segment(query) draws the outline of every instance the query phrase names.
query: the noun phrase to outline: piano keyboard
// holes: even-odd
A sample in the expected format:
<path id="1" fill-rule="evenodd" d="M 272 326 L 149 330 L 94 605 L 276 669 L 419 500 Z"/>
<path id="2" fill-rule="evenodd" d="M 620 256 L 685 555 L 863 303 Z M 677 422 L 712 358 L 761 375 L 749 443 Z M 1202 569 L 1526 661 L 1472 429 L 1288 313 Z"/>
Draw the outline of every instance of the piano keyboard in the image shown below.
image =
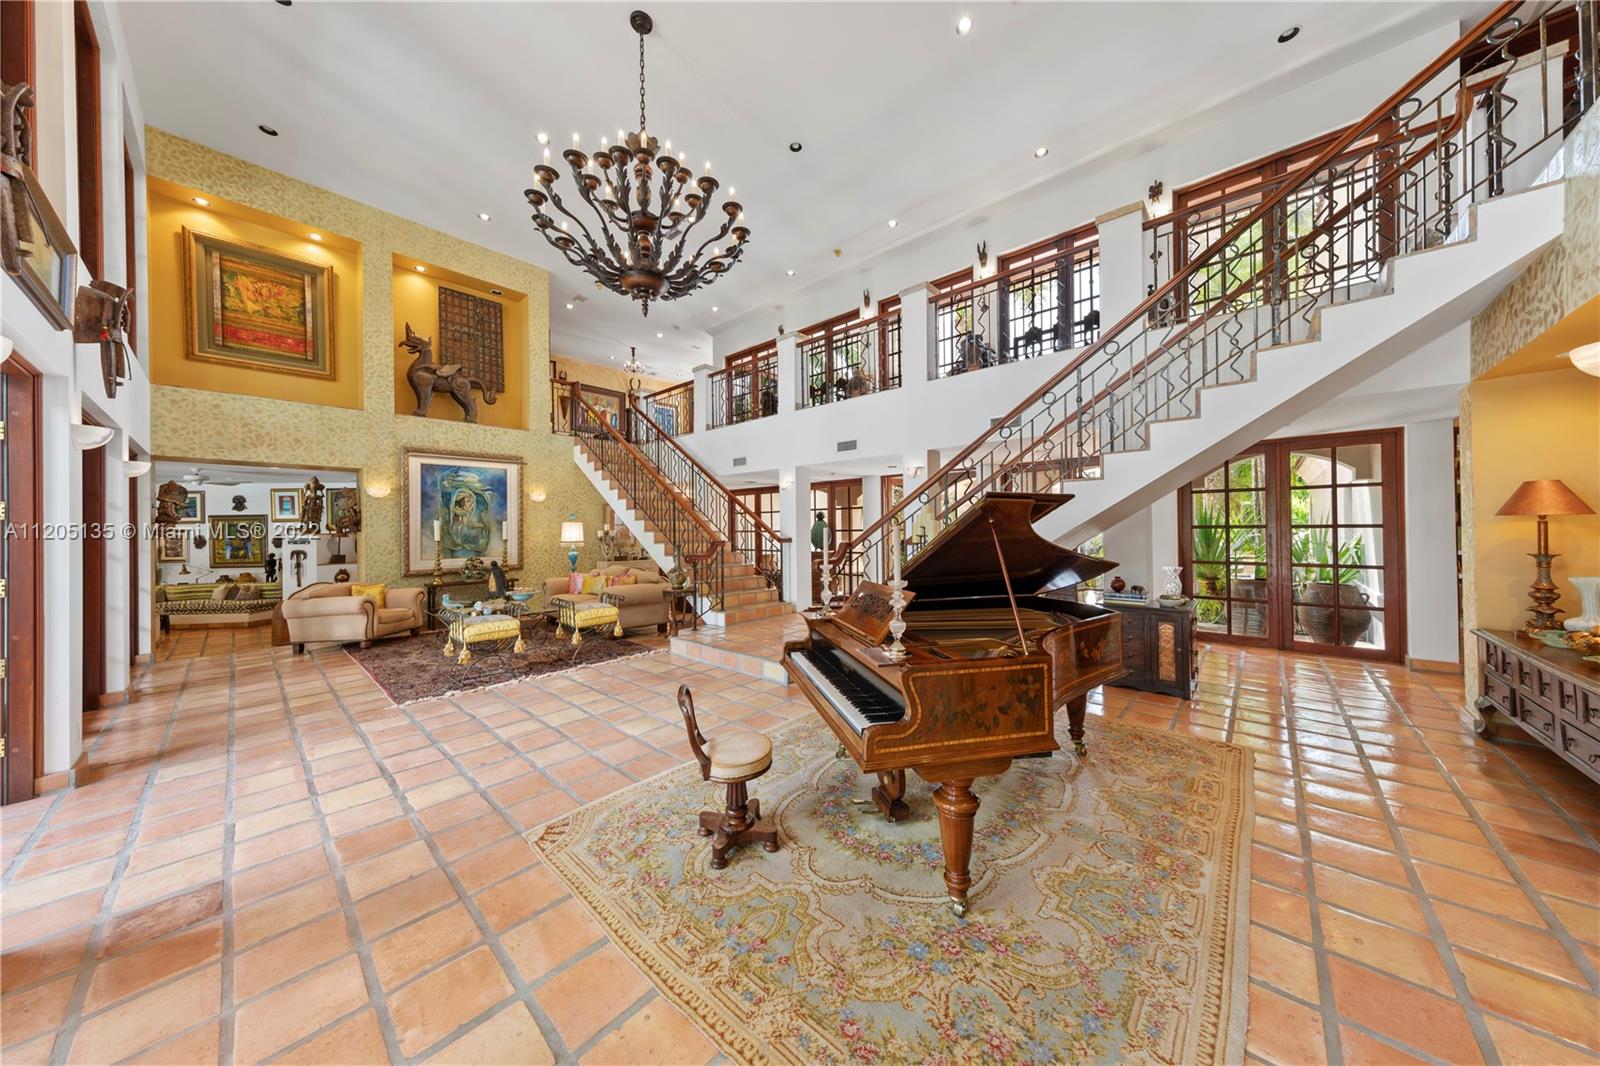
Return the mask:
<path id="1" fill-rule="evenodd" d="M 861 668 L 843 652 L 831 647 L 816 647 L 811 650 L 797 649 L 791 655 L 790 660 L 824 696 L 839 716 L 859 735 L 869 726 L 899 721 L 904 717 L 905 707 L 899 696 Z"/>

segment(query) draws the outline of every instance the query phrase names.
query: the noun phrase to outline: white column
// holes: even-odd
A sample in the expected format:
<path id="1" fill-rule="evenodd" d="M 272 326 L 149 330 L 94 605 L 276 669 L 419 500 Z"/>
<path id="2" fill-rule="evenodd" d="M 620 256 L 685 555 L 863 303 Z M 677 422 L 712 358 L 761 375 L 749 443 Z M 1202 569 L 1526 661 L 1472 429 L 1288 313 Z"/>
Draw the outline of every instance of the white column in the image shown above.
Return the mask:
<path id="1" fill-rule="evenodd" d="M 69 771 L 82 749 L 82 541 L 76 538 L 55 538 L 42 541 L 43 587 L 54 608 L 43 611 L 43 757 L 39 775 Z M 57 528 L 73 528 L 82 518 L 82 455 L 70 440 L 70 425 L 75 421 L 76 403 L 69 378 L 46 374 L 41 380 L 43 417 L 39 428 L 42 453 L 42 522 Z"/>
<path id="2" fill-rule="evenodd" d="M 925 282 L 901 291 L 901 370 L 902 386 L 908 386 L 925 382 L 931 377 L 934 355 L 933 310 L 931 300 L 932 290 Z"/>
<path id="3" fill-rule="evenodd" d="M 787 333 L 777 339 L 778 415 L 789 413 L 796 409 L 800 375 L 797 350 L 797 334 Z"/>
<path id="4" fill-rule="evenodd" d="M 129 631 L 134 609 L 130 601 L 130 566 L 132 539 L 119 534 L 131 519 L 128 513 L 129 482 L 123 457 L 128 445 L 126 432 L 119 429 L 106 447 L 104 470 L 105 523 L 109 530 L 118 530 L 118 535 L 106 537 L 102 542 L 105 556 L 105 586 L 103 599 L 106 615 L 104 626 L 105 643 L 104 688 L 107 693 L 117 693 L 128 689 L 131 670 L 129 659 Z"/>
<path id="5" fill-rule="evenodd" d="M 1405 572 L 1407 653 L 1409 659 L 1453 663 L 1460 661 L 1460 637 L 1454 552 L 1447 549 L 1455 540 L 1453 421 L 1443 419 L 1405 426 L 1403 451 L 1406 524 Z M 1386 590 L 1386 603 L 1394 603 L 1394 590 Z"/>
<path id="6" fill-rule="evenodd" d="M 139 630 L 139 663 L 152 661 L 155 641 L 157 635 L 152 616 L 155 575 L 156 542 L 148 536 L 151 525 L 154 477 L 153 470 L 139 479 L 137 507 L 131 520 L 138 540 L 139 553 L 136 558 L 139 573 L 136 624 Z"/>
<path id="7" fill-rule="evenodd" d="M 862 529 L 868 529 L 883 516 L 883 477 L 879 475 L 862 475 Z M 887 575 L 878 573 L 879 555 L 874 552 L 868 554 L 865 564 L 865 576 L 868 581 L 883 582 Z"/>
<path id="8" fill-rule="evenodd" d="M 695 433 L 704 433 L 708 427 L 711 399 L 710 376 L 713 368 L 708 365 L 701 365 L 693 368 L 693 429 Z"/>
<path id="9" fill-rule="evenodd" d="M 1136 307 L 1145 297 L 1145 275 L 1144 224 L 1148 216 L 1144 203 L 1140 200 L 1096 219 L 1100 257 L 1100 303 L 1102 335 Z M 1125 369 L 1133 357 L 1132 347 L 1125 350 L 1118 369 Z"/>
<path id="10" fill-rule="evenodd" d="M 807 467 L 779 469 L 779 530 L 792 540 L 792 556 L 785 564 L 783 598 L 799 608 L 811 605 L 811 571 L 813 550 L 810 539 L 811 517 L 811 473 Z"/>

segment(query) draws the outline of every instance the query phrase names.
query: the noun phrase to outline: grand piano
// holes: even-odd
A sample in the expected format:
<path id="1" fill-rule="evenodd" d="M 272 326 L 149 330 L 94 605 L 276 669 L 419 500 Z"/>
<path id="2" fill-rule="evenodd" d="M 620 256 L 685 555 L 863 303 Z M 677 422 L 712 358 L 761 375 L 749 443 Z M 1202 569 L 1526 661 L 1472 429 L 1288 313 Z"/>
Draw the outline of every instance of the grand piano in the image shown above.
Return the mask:
<path id="1" fill-rule="evenodd" d="M 895 822 L 910 813 L 904 799 L 907 769 L 933 784 L 945 861 L 944 881 L 955 913 L 966 914 L 973 821 L 980 802 L 971 787 L 975 778 L 1003 773 L 1015 757 L 1049 756 L 1057 750 L 1054 713 L 1064 706 L 1076 752 L 1085 755 L 1084 720 L 1088 690 L 1122 676 L 1121 620 L 1115 611 L 1052 596 L 1115 567 L 1115 563 L 1082 555 L 1039 537 L 1033 524 L 1072 497 L 1054 493 L 990 493 L 944 530 L 905 567 L 903 577 L 912 600 L 904 609 L 906 658 L 896 661 L 848 609 L 830 618 L 806 613 L 807 638 L 786 645 L 783 660 L 790 680 L 801 689 L 863 772 L 879 776 L 871 797 L 885 818 Z"/>

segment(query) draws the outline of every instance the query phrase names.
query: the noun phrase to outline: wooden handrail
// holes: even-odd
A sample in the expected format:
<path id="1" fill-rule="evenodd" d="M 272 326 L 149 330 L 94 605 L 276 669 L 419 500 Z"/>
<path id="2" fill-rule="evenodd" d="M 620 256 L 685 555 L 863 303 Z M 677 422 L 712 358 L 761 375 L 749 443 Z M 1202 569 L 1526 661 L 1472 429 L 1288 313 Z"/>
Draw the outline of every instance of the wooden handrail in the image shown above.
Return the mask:
<path id="1" fill-rule="evenodd" d="M 901 309 L 896 307 L 888 311 L 882 312 L 869 318 L 856 320 L 836 327 L 810 333 L 802 331 L 796 333 L 797 344 L 819 341 L 848 334 L 857 330 L 887 322 L 901 317 Z"/>
<path id="2" fill-rule="evenodd" d="M 731 506 L 744 512 L 753 522 L 758 530 L 765 533 L 782 543 L 792 543 L 792 538 L 783 536 L 769 526 L 746 504 L 735 495 L 713 474 L 700 463 L 688 450 L 677 444 L 671 435 L 666 433 L 654 419 L 636 405 L 630 397 L 630 405 L 634 414 L 642 418 L 663 438 L 671 443 L 673 448 L 684 457 L 722 494 L 727 498 Z"/>
<path id="3" fill-rule="evenodd" d="M 687 391 L 692 395 L 692 391 L 694 382 L 691 380 L 673 384 L 646 394 L 644 398 L 649 399 L 664 395 L 671 392 L 682 391 Z"/>
<path id="4" fill-rule="evenodd" d="M 621 446 L 629 457 L 641 466 L 647 477 L 668 493 L 688 515 L 692 522 L 702 530 L 710 540 L 718 544 L 724 543 L 723 539 L 703 518 L 692 505 L 692 501 L 685 501 L 678 489 L 665 479 L 649 460 L 632 445 L 599 411 L 592 407 L 582 395 L 581 385 L 574 383 L 574 392 L 581 406 L 603 430 L 609 436 Z"/>
<path id="5" fill-rule="evenodd" d="M 949 473 L 960 468 L 1001 428 L 1020 418 L 1033 405 L 1064 382 L 1084 364 L 1101 355 L 1110 342 L 1130 326 L 1134 326 L 1196 272 L 1219 250 L 1224 249 L 1287 199 L 1300 183 L 1290 182 L 1282 186 L 1220 236 L 1204 253 L 1162 284 L 1108 330 L 1102 330 L 1098 339 L 1000 418 L 986 431 L 924 480 L 923 484 L 934 484 Z M 1409 97 L 1416 93 L 1521 6 L 1521 0 L 1504 0 L 1469 31 L 1337 138 L 1307 164 L 1303 173 L 1314 174 L 1348 150 L 1363 132 L 1384 119 Z M 907 490 L 902 500 L 838 551 L 843 553 L 867 540 L 910 506 L 918 493 Z"/>

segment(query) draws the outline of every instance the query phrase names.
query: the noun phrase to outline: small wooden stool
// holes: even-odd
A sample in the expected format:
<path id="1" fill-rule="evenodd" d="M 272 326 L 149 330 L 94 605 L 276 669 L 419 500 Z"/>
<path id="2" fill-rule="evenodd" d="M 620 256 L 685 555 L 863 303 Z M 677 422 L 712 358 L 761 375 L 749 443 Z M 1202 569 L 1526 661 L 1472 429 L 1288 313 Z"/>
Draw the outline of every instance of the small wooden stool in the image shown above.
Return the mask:
<path id="1" fill-rule="evenodd" d="M 705 780 L 727 785 L 726 808 L 723 812 L 703 811 L 699 814 L 700 835 L 713 837 L 711 867 L 717 870 L 727 867 L 727 854 L 734 846 L 759 841 L 768 853 L 778 851 L 777 831 L 770 821 L 762 819 L 758 800 L 748 798 L 746 784 L 767 772 L 771 765 L 772 744 L 769 738 L 762 734 L 743 730 L 708 740 L 699 732 L 691 692 L 687 685 L 679 685 L 678 700 L 685 722 L 691 749 Z"/>

